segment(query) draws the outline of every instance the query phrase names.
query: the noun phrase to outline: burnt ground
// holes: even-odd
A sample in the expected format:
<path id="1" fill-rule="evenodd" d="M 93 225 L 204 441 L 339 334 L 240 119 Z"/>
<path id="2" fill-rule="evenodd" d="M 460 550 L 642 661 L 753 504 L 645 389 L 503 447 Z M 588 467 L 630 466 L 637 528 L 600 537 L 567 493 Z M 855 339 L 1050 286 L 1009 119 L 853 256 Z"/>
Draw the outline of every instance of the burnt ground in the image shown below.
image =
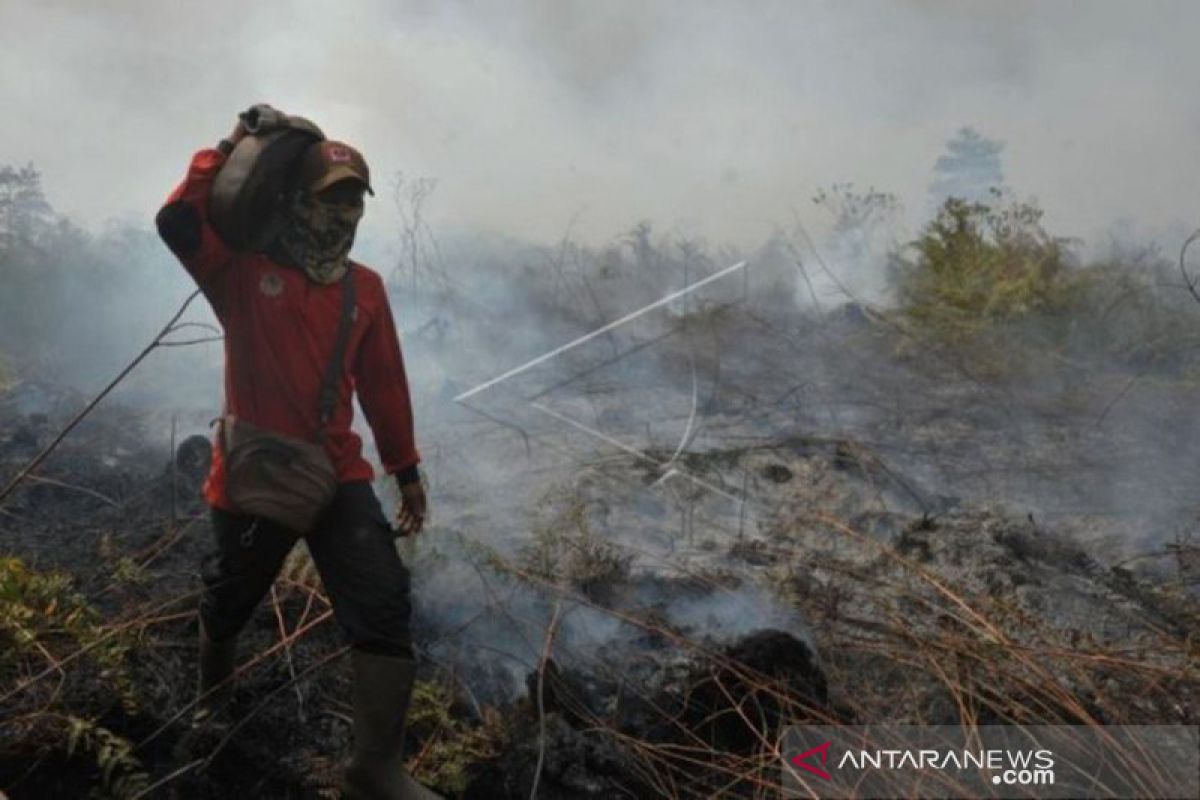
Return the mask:
<path id="1" fill-rule="evenodd" d="M 891 325 L 854 310 L 816 319 L 719 308 L 661 344 L 616 360 L 632 340 L 663 334 L 640 329 L 539 382 L 477 404 L 487 416 L 446 403 L 468 380 L 426 386 L 418 398 L 434 514 L 425 542 L 400 545 L 415 574 L 416 630 L 423 665 L 409 741 L 414 772 L 449 795 L 480 798 L 545 797 L 769 796 L 778 779 L 778 754 L 765 747 L 785 724 L 809 720 L 924 722 L 1196 722 L 1200 715 L 1194 632 L 1198 620 L 1189 498 L 1187 388 L 1155 383 L 1110 403 L 1126 377 L 1101 370 L 1048 378 L 1033 365 L 1022 380 L 988 381 L 948 356 L 905 354 Z M 190 734 L 184 720 L 194 687 L 195 593 L 210 531 L 197 493 L 205 449 L 181 427 L 174 456 L 159 414 L 114 403 L 103 405 L 0 510 L 0 553 L 19 557 L 27 569 L 67 575 L 60 589 L 95 609 L 90 628 L 47 609 L 39 647 L 3 628 L 12 643 L 0 689 L 0 789 L 16 798 L 80 797 L 99 787 L 111 794 L 192 797 L 331 797 L 336 764 L 349 741 L 348 667 L 320 585 L 300 549 L 245 633 L 231 735 Z M 59 387 L 18 385 L 0 399 L 0 479 L 15 473 L 84 401 Z M 462 342 L 412 343 L 418 359 Z M 221 746 L 205 769 L 179 769 Z M 70 736 L 71 716 L 86 720 L 89 733 Z M 1166 448 L 1161 421 L 1174 425 Z"/>

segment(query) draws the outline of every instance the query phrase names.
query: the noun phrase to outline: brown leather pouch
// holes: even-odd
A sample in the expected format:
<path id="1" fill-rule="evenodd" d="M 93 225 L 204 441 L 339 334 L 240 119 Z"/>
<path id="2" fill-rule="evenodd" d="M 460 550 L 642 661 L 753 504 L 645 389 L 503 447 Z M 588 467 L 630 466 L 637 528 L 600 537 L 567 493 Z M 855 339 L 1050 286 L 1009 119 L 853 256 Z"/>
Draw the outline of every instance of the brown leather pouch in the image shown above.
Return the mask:
<path id="1" fill-rule="evenodd" d="M 222 433 L 225 452 L 228 499 L 240 512 L 269 519 L 299 533 L 306 533 L 312 530 L 320 514 L 331 501 L 337 488 L 336 470 L 323 445 L 270 431 L 227 414 L 222 420 Z"/>

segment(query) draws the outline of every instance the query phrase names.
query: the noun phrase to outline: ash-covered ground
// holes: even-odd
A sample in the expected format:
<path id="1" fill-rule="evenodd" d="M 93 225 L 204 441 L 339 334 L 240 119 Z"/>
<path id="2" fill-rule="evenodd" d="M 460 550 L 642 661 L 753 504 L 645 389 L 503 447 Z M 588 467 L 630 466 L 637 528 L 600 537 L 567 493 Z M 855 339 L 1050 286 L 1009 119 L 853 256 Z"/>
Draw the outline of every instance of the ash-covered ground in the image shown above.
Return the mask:
<path id="1" fill-rule="evenodd" d="M 414 773 L 450 796 L 481 797 L 770 796 L 780 781 L 780 728 L 801 721 L 1196 723 L 1200 713 L 1194 633 L 1197 624 L 1194 383 L 1112 360 L 1039 349 L 1016 337 L 1000 358 L 932 339 L 901 317 L 851 300 L 804 302 L 795 263 L 769 250 L 699 289 L 659 302 L 737 260 L 650 264 L 641 256 L 590 273 L 562 262 L 471 284 L 396 293 L 433 516 L 418 541 L 398 544 L 414 573 L 415 627 L 423 665 L 410 736 Z M 253 791 L 264 797 L 327 797 L 349 737 L 348 665 L 320 583 L 299 547 L 243 638 L 237 728 L 225 739 L 195 742 L 185 723 L 194 685 L 196 573 L 210 534 L 198 493 L 208 397 L 154 385 L 151 360 L 138 390 L 104 403 L 0 510 L 0 543 L 30 571 L 60 571 L 95 615 L 93 630 L 61 629 L 58 648 L 22 655 L 0 697 L 6 741 L 0 783 L 12 798 L 76 796 L 125 776 L 129 796 L 221 797 Z M 14 475 L 86 401 L 80 392 L 18 376 L 0 399 L 0 479 Z M 215 349 L 164 358 L 192 358 L 194 384 L 217 380 Z M 57 743 L 67 715 L 89 721 L 69 755 Z M 100 756 L 106 733 L 126 744 Z"/>

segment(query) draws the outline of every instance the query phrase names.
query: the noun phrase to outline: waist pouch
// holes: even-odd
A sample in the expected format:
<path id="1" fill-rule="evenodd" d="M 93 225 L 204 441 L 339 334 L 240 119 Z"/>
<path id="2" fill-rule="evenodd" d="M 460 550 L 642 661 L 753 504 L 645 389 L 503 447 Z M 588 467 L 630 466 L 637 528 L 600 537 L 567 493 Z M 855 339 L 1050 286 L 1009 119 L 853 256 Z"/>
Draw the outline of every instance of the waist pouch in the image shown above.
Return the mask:
<path id="1" fill-rule="evenodd" d="M 226 413 L 221 419 L 221 436 L 226 468 L 226 496 L 237 512 L 271 520 L 303 535 L 314 528 L 320 514 L 332 501 L 338 485 L 337 471 L 324 446 L 325 432 L 336 403 L 345 351 L 349 336 L 355 304 L 354 268 L 348 268 L 342 279 L 342 311 L 333 352 L 322 381 L 319 402 L 319 428 L 314 441 L 281 434 Z"/>
<path id="2" fill-rule="evenodd" d="M 226 495 L 239 512 L 268 519 L 300 533 L 307 533 L 314 528 L 318 517 L 333 499 L 337 486 L 337 472 L 323 445 L 273 432 L 227 414 L 222 420 L 222 433 L 226 464 Z"/>

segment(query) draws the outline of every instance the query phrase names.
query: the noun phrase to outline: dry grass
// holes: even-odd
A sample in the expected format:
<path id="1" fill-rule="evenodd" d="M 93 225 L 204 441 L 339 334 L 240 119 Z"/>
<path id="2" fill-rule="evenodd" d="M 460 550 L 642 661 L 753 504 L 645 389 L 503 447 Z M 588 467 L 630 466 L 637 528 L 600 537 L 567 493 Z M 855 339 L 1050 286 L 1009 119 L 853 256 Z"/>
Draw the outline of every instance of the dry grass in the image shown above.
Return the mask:
<path id="1" fill-rule="evenodd" d="M 1030 612 L 1006 594 L 962 583 L 831 516 L 815 515 L 809 521 L 841 540 L 842 549 L 871 555 L 856 562 L 814 557 L 814 552 L 795 549 L 776 571 L 779 588 L 812 624 L 831 694 L 828 705 L 815 705 L 803 690 L 730 658 L 709 643 L 686 636 L 654 617 L 606 607 L 560 580 L 510 563 L 505 571 L 551 597 L 604 612 L 711 666 L 706 676 L 692 678 L 716 689 L 727 701 L 722 707 L 702 709 L 709 715 L 702 723 L 664 708 L 658 735 L 645 738 L 590 710 L 584 697 L 572 696 L 570 684 L 555 685 L 558 714 L 570 717 L 588 735 L 608 740 L 630 758 L 630 781 L 664 797 L 776 797 L 781 788 L 783 758 L 781 732 L 786 724 L 933 724 L 962 726 L 970 731 L 980 725 L 1042 725 L 1195 724 L 1200 715 L 1200 609 L 1181 584 L 1145 588 L 1147 615 L 1130 621 L 1130 635 L 1107 639 Z M 1150 794 L 1163 788 L 1135 757 L 1126 766 Z M 728 747 L 728 726 L 732 722 L 744 747 Z M 716 719 L 727 727 L 721 741 L 710 735 Z M 634 675 L 612 676 L 636 693 Z M 822 586 L 810 580 L 815 573 L 825 576 Z"/>

